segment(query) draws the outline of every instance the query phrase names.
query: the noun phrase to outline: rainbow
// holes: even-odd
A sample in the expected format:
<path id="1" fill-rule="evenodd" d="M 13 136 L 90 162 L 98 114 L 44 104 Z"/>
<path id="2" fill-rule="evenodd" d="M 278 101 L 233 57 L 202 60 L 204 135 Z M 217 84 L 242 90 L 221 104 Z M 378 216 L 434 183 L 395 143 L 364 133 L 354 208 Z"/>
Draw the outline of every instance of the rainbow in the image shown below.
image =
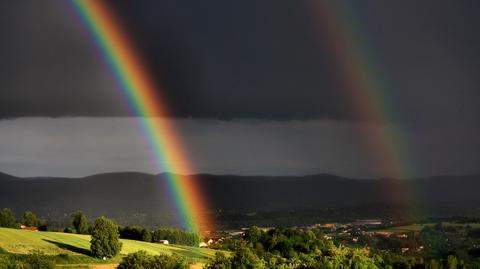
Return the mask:
<path id="1" fill-rule="evenodd" d="M 320 33 L 321 41 L 326 44 L 331 55 L 334 69 L 338 75 L 338 81 L 342 83 L 343 93 L 348 103 L 347 107 L 352 115 L 365 122 L 364 126 L 369 122 L 368 127 L 359 127 L 359 132 L 370 153 L 370 159 L 377 175 L 399 179 L 408 179 L 414 175 L 413 166 L 409 161 L 408 140 L 405 131 L 397 125 L 389 124 L 396 116 L 388 84 L 385 76 L 381 71 L 373 53 L 368 45 L 367 34 L 360 27 L 360 22 L 355 17 L 347 2 L 341 1 L 311 1 L 312 6 L 306 7 L 314 21 L 314 34 Z M 411 201 L 417 206 L 408 183 L 396 180 L 385 183 L 389 186 L 384 186 L 385 196 L 395 196 L 396 200 Z"/>
<path id="2" fill-rule="evenodd" d="M 91 34 L 96 44 L 114 75 L 116 80 L 124 94 L 127 98 L 136 114 L 141 118 L 141 126 L 150 144 L 152 153 L 161 169 L 165 171 L 170 192 L 174 198 L 181 220 L 182 227 L 186 230 L 200 234 L 205 231 L 213 228 L 211 222 L 206 215 L 208 207 L 195 177 L 182 175 L 192 171 L 174 127 L 169 120 L 165 119 L 169 115 L 166 101 L 158 95 L 159 90 L 153 82 L 137 54 L 133 46 L 118 20 L 109 9 L 105 1 L 93 0 L 71 0 L 73 7 Z"/>

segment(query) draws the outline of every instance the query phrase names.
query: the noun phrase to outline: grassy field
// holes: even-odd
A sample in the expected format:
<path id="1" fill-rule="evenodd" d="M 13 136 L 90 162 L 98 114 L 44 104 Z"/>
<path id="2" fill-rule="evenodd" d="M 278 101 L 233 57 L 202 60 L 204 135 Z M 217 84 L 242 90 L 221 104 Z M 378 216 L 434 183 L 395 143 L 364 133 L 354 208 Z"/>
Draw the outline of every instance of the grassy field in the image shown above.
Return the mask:
<path id="1" fill-rule="evenodd" d="M 411 224 L 413 225 L 399 226 L 391 227 L 379 230 L 377 231 L 380 232 L 399 233 L 412 232 L 420 232 L 423 228 L 424 227 L 432 224 Z"/>
<path id="2" fill-rule="evenodd" d="M 118 263 L 122 257 L 115 258 L 106 262 L 88 256 L 90 245 L 90 236 L 55 232 L 38 232 L 14 229 L 0 228 L 0 248 L 10 253 L 19 254 L 26 254 L 35 251 L 40 251 L 48 255 L 57 255 L 57 263 L 63 263 L 67 264 L 76 263 L 80 264 L 99 263 Z M 124 255 L 141 250 L 147 251 L 152 254 L 177 254 L 186 257 L 195 262 L 204 262 L 215 254 L 215 250 L 175 245 L 167 245 L 122 239 L 123 244 L 121 254 Z M 68 257 L 64 259 L 62 262 L 62 257 Z"/>

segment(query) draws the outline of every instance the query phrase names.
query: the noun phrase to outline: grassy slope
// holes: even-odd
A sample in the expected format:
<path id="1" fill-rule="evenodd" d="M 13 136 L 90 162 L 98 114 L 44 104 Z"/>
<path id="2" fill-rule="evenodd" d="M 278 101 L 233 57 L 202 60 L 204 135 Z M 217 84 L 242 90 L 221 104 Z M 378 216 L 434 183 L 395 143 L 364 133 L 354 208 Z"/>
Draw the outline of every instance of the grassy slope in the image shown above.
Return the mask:
<path id="1" fill-rule="evenodd" d="M 62 253 L 66 253 L 71 255 L 84 256 L 88 253 L 90 245 L 90 235 L 82 235 L 53 232 L 37 232 L 13 229 L 0 228 L 0 247 L 11 253 L 28 253 L 34 250 L 40 251 L 49 255 L 56 255 Z M 123 244 L 121 254 L 123 255 L 141 250 L 144 250 L 152 254 L 171 254 L 175 253 L 196 261 L 204 261 L 215 254 L 214 250 L 174 245 L 164 245 L 131 240 L 126 240 L 122 239 Z"/>

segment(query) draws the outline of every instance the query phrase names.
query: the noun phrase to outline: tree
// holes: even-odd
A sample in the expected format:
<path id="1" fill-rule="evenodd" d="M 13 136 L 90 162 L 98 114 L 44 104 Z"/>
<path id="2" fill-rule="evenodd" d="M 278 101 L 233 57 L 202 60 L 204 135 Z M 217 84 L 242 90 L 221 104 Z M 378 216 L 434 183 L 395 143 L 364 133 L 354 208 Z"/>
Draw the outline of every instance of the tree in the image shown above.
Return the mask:
<path id="1" fill-rule="evenodd" d="M 210 261 L 206 264 L 205 269 L 232 269 L 232 260 L 231 258 L 226 256 L 223 252 L 216 252 L 214 258 L 209 260 Z"/>
<path id="2" fill-rule="evenodd" d="M 23 224 L 26 226 L 30 226 L 30 227 L 34 226 L 36 227 L 40 225 L 40 221 L 34 213 L 30 211 L 25 211 L 23 215 Z"/>
<path id="3" fill-rule="evenodd" d="M 119 233 L 118 226 L 114 222 L 103 216 L 96 218 L 92 227 L 91 232 L 91 250 L 92 256 L 99 258 L 108 257 L 112 257 L 118 254 L 121 250 L 122 244 L 119 240 Z"/>
<path id="4" fill-rule="evenodd" d="M 153 241 L 152 240 L 152 235 L 151 231 L 147 229 L 144 229 L 141 231 L 142 241 L 149 242 Z"/>
<path id="5" fill-rule="evenodd" d="M 266 267 L 263 260 L 258 257 L 248 248 L 239 248 L 236 252 L 231 261 L 231 268 L 240 269 L 261 269 L 266 268 Z"/>
<path id="6" fill-rule="evenodd" d="M 83 212 L 79 210 L 71 215 L 72 219 L 72 224 L 78 234 L 88 234 L 88 221 L 86 216 Z"/>
<path id="7" fill-rule="evenodd" d="M 12 228 L 16 228 L 17 227 L 16 218 L 14 214 L 11 209 L 7 208 L 5 208 L 0 211 L 0 227 Z"/>

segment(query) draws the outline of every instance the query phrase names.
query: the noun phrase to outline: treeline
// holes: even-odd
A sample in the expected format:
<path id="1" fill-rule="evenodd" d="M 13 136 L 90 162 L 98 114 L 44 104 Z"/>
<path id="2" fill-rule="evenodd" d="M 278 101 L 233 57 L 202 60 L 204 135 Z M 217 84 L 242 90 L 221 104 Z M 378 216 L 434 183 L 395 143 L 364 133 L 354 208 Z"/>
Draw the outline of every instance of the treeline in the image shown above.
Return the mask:
<path id="1" fill-rule="evenodd" d="M 192 246 L 198 246 L 201 240 L 198 234 L 185 231 L 180 229 L 168 228 L 161 228 L 154 230 L 139 226 L 129 226 L 119 227 L 120 238 L 125 239 L 129 239 L 157 243 L 163 242 L 163 240 L 167 240 L 169 244 L 174 244 Z M 5 209 L 0 210 L 0 227 L 13 228 L 19 229 L 22 225 L 34 227 L 41 231 L 46 231 L 47 227 L 46 223 L 38 218 L 33 212 L 29 211 L 24 212 L 22 219 L 18 221 L 12 209 L 5 208 Z M 63 231 L 66 233 L 87 234 L 93 234 L 87 216 L 80 210 L 71 214 L 71 226 L 66 227 Z"/>
<path id="2" fill-rule="evenodd" d="M 412 268 L 425 269 L 455 269 L 480 268 L 480 259 L 466 259 L 451 254 L 445 257 L 427 258 L 419 255 L 415 256 L 400 255 L 386 251 L 379 251 L 365 247 L 350 247 L 334 243 L 333 241 L 325 239 L 323 234 L 319 231 L 315 230 L 290 229 L 279 228 L 266 231 L 253 227 L 246 232 L 244 236 L 217 243 L 216 247 L 232 251 L 232 255 L 226 255 L 220 252 L 206 265 L 205 269 L 232 269 L 236 268 L 267 269 L 287 268 L 292 269 L 356 268 L 375 269 L 385 268 L 394 269 Z"/>
<path id="3" fill-rule="evenodd" d="M 45 231 L 47 230 L 47 225 L 32 212 L 30 211 L 25 211 L 23 214 L 21 219 L 17 219 L 16 215 L 12 210 L 8 208 L 3 208 L 5 209 L 0 210 L 0 227 L 20 229 L 22 225 L 30 227 L 37 227 L 38 230 Z"/>
<path id="4" fill-rule="evenodd" d="M 143 227 L 139 226 L 128 226 L 120 228 L 120 237 L 126 239 L 138 240 L 141 241 L 159 243 L 164 241 L 162 240 L 167 240 L 169 244 L 175 244 L 193 246 L 198 246 L 200 242 L 200 238 L 198 234 L 184 231 L 179 229 L 167 228 L 160 228 L 153 231 Z"/>
<path id="5" fill-rule="evenodd" d="M 197 246 L 200 242 L 200 237 L 195 233 L 188 232 L 178 229 L 166 228 L 162 228 L 155 230 L 151 230 L 141 226 L 130 226 L 120 227 L 119 225 L 119 230 L 120 238 L 157 243 L 163 242 L 163 240 L 167 240 L 169 244 L 175 244 L 191 246 Z M 81 211 L 77 211 L 71 215 L 72 219 L 72 226 L 65 228 L 65 232 L 72 233 L 87 234 L 91 234 L 91 229 L 89 225 L 87 216 Z"/>

